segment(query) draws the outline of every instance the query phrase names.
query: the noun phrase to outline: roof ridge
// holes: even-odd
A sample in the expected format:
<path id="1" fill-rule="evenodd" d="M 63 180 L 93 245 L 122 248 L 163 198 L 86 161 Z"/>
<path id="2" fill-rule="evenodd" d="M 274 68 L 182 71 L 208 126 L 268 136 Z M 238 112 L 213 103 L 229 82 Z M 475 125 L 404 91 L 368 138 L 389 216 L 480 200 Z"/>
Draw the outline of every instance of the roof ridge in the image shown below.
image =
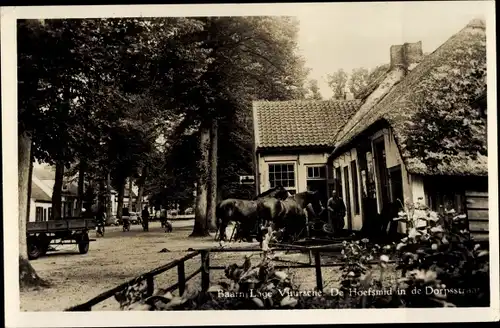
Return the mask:
<path id="1" fill-rule="evenodd" d="M 373 104 L 370 107 L 357 122 L 346 131 L 340 138 L 347 135 L 358 126 L 361 124 L 363 118 L 370 114 L 371 110 L 377 106 L 379 106 L 386 97 L 387 96 L 394 91 L 398 84 L 399 84 L 405 80 L 414 72 L 417 67 L 419 67 L 430 58 L 432 59 L 438 52 L 455 39 L 466 33 L 468 29 L 475 28 L 485 28 L 483 20 L 477 19 L 473 19 L 462 29 L 455 33 L 444 42 L 432 52 L 426 56 L 423 57 L 416 67 L 406 74 L 403 78 L 398 81 L 379 99 Z M 339 143 L 338 138 L 343 129 L 337 133 L 335 143 L 336 147 L 342 146 L 342 143 Z M 389 70 L 385 75 L 383 81 L 382 79 L 381 84 L 393 70 Z M 350 117 L 352 120 L 357 113 L 356 113 Z M 359 111 L 366 101 L 364 101 L 361 106 L 358 110 Z M 349 122 L 344 125 L 344 129 L 345 128 Z M 370 97 L 370 93 L 366 98 Z M 374 91 L 378 88 L 377 86 Z"/>
<path id="2" fill-rule="evenodd" d="M 358 102 L 362 100 L 360 99 L 324 99 L 320 100 L 312 99 L 296 99 L 294 100 L 275 100 L 277 101 L 271 100 L 273 101 L 267 100 L 257 100 L 253 101 L 254 104 L 265 103 L 265 104 L 274 103 L 284 103 L 282 104 L 289 103 L 322 103 L 330 102 L 334 103 L 347 102 Z"/>

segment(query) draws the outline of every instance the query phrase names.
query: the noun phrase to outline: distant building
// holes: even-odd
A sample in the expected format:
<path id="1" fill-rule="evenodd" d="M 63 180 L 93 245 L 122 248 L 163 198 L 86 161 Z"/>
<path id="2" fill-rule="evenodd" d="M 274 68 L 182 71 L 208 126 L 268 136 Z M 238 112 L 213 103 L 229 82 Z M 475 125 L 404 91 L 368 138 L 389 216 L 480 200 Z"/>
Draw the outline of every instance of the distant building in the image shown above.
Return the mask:
<path id="1" fill-rule="evenodd" d="M 47 165 L 34 164 L 32 179 L 32 186 L 30 204 L 29 222 L 44 221 L 51 219 L 52 215 L 52 198 L 53 188 L 55 181 L 55 172 L 53 168 Z M 73 182 L 65 180 L 63 183 L 62 194 L 62 204 L 61 213 L 63 217 L 69 217 L 74 216 L 77 205 L 76 203 L 77 197 L 77 185 Z"/>
<path id="2" fill-rule="evenodd" d="M 55 168 L 48 165 L 35 163 L 33 170 L 29 220 L 30 222 L 41 221 L 46 221 L 52 218 L 52 200 L 53 188 L 55 181 Z M 61 213 L 62 217 L 72 217 L 76 215 L 78 192 L 78 187 L 76 182 L 70 181 L 64 179 L 62 190 L 62 204 Z M 137 194 L 134 190 L 137 186 L 133 186 L 132 194 L 130 198 L 128 187 L 125 189 L 123 207 L 127 211 L 129 202 L 132 201 L 132 212 L 139 212 L 142 210 L 136 208 Z M 111 192 L 111 214 L 116 216 L 117 208 L 118 193 L 112 189 Z M 143 196 L 143 206 L 148 204 L 148 196 Z M 91 207 L 93 211 L 97 210 L 95 203 Z"/>

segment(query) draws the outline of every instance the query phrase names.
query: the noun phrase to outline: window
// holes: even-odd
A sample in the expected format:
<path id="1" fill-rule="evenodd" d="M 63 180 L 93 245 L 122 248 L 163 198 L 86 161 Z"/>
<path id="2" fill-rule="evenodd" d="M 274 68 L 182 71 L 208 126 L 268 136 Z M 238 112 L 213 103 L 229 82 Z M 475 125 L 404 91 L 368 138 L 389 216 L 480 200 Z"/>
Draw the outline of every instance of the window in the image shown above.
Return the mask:
<path id="1" fill-rule="evenodd" d="M 325 179 L 326 177 L 326 170 L 325 166 L 309 166 L 307 169 L 307 179 Z"/>
<path id="2" fill-rule="evenodd" d="M 51 220 L 52 220 L 52 208 L 49 208 L 48 211 L 48 219 Z"/>
<path id="3" fill-rule="evenodd" d="M 36 214 L 35 221 L 37 222 L 39 222 L 43 221 L 43 207 L 41 207 L 37 206 L 36 209 Z"/>
<path id="4" fill-rule="evenodd" d="M 286 188 L 295 187 L 295 164 L 269 164 L 269 178 L 270 188 L 275 188 L 276 186 L 281 185 Z"/>
<path id="5" fill-rule="evenodd" d="M 360 214 L 360 204 L 359 200 L 358 183 L 357 169 L 357 165 L 355 160 L 351 161 L 351 172 L 353 184 L 353 191 L 354 209 L 355 215 Z"/>

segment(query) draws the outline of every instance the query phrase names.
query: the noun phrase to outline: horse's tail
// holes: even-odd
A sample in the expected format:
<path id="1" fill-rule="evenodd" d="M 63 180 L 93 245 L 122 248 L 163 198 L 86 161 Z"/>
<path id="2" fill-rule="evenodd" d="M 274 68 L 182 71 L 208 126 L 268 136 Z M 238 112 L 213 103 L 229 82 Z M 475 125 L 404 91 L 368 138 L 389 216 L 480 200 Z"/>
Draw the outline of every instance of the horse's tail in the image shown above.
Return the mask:
<path id="1" fill-rule="evenodd" d="M 219 202 L 216 207 L 216 212 L 215 210 L 216 218 L 216 228 L 219 229 L 221 223 L 222 209 L 222 202 Z"/>

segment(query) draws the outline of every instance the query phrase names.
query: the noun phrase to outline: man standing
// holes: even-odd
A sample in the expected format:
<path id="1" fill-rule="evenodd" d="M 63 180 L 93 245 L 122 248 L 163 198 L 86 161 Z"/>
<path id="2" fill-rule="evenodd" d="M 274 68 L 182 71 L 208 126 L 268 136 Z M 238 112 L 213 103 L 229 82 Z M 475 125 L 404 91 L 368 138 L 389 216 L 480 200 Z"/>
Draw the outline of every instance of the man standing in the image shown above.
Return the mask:
<path id="1" fill-rule="evenodd" d="M 146 205 L 143 210 L 141 214 L 142 215 L 143 225 L 143 229 L 144 231 L 148 231 L 149 227 L 149 213 L 148 206 Z"/>
<path id="2" fill-rule="evenodd" d="M 333 229 L 336 234 L 341 230 L 342 230 L 345 224 L 344 218 L 346 213 L 346 208 L 342 198 L 340 198 L 335 190 L 333 190 L 332 195 L 327 204 L 329 213 L 330 213 L 329 220 L 330 225 Z"/>

